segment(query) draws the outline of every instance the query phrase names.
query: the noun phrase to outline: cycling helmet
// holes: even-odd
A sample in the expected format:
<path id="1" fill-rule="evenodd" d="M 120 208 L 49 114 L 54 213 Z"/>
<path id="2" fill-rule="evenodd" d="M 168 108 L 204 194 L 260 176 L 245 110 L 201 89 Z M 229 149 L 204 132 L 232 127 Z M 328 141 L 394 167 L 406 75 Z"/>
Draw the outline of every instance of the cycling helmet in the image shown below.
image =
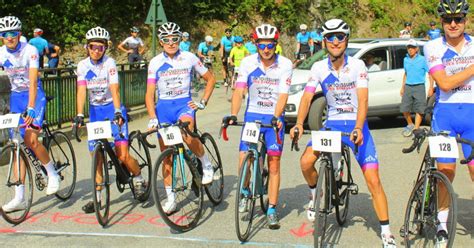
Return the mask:
<path id="1" fill-rule="evenodd" d="M 277 41 L 279 37 L 279 33 L 277 29 L 277 28 L 269 24 L 262 24 L 256 28 L 253 34 L 253 38 L 256 40 L 263 39 L 273 39 L 276 41 Z"/>
<path id="2" fill-rule="evenodd" d="M 22 26 L 21 22 L 17 17 L 13 16 L 6 16 L 0 19 L 0 32 L 13 31 L 20 31 Z"/>
<path id="3" fill-rule="evenodd" d="M 86 33 L 86 39 L 87 41 L 94 40 L 104 40 L 108 42 L 110 39 L 109 32 L 105 29 L 99 26 L 96 27 L 91 29 Z"/>
<path id="4" fill-rule="evenodd" d="M 138 33 L 139 31 L 139 29 L 137 27 L 133 26 L 130 30 L 131 32 Z"/>
<path id="5" fill-rule="evenodd" d="M 235 36 L 234 38 L 234 42 L 237 43 L 243 43 L 243 38 L 240 36 Z"/>
<path id="6" fill-rule="evenodd" d="M 405 27 L 410 26 L 412 26 L 411 22 L 405 22 L 404 25 Z"/>
<path id="7" fill-rule="evenodd" d="M 182 35 L 184 37 L 189 37 L 189 33 L 187 32 L 183 32 Z"/>
<path id="8" fill-rule="evenodd" d="M 332 19 L 325 22 L 322 28 L 323 29 L 322 34 L 324 36 L 328 35 L 326 34 L 337 33 L 343 33 L 347 35 L 350 35 L 350 28 L 348 24 L 342 20 L 340 19 Z"/>
<path id="9" fill-rule="evenodd" d="M 168 22 L 161 25 L 158 30 L 158 35 L 160 39 L 167 36 L 171 35 L 182 36 L 182 34 L 180 30 L 180 28 L 176 23 L 170 22 Z"/>
<path id="10" fill-rule="evenodd" d="M 436 22 L 432 21 L 428 24 L 431 26 L 435 26 L 436 24 Z"/>
<path id="11" fill-rule="evenodd" d="M 467 15 L 469 9 L 469 5 L 466 0 L 441 0 L 438 6 L 437 10 L 439 15 L 441 16 L 451 14 L 457 14 L 461 13 L 462 14 Z"/>
<path id="12" fill-rule="evenodd" d="M 210 36 L 208 34 L 205 38 L 205 41 L 208 42 L 212 42 L 213 40 L 214 39 Z"/>
<path id="13" fill-rule="evenodd" d="M 299 26 L 300 30 L 307 30 L 307 25 L 306 24 L 302 24 Z"/>

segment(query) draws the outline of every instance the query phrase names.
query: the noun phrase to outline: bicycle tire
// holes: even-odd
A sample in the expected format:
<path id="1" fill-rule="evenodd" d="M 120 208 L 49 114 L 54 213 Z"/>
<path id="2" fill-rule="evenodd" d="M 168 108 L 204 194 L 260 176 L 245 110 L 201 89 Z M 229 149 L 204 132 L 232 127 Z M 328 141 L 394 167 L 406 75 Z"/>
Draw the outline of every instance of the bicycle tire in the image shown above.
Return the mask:
<path id="1" fill-rule="evenodd" d="M 402 236 L 404 237 L 406 247 L 417 246 L 417 242 L 422 245 L 426 245 L 427 243 L 426 239 L 430 239 L 432 244 L 436 241 L 437 223 L 438 222 L 437 215 L 437 203 L 438 181 L 445 185 L 448 195 L 450 201 L 450 205 L 448 217 L 447 231 L 449 236 L 447 247 L 452 247 L 454 242 L 455 234 L 455 228 L 457 223 L 457 219 L 456 215 L 457 211 L 457 202 L 455 193 L 449 180 L 444 174 L 438 171 L 433 171 L 431 175 L 428 178 L 430 193 L 428 203 L 424 210 L 421 209 L 423 200 L 424 202 L 427 196 L 423 196 L 423 190 L 425 186 L 425 177 L 422 177 L 415 185 L 411 194 L 406 208 Z M 424 211 L 424 219 L 420 220 L 421 211 Z M 424 236 L 419 240 L 420 236 Z"/>
<path id="2" fill-rule="evenodd" d="M 108 224 L 109 220 L 110 200 L 110 185 L 108 169 L 108 163 L 106 154 L 102 145 L 96 144 L 92 153 L 92 167 L 91 174 L 92 182 L 93 186 L 92 195 L 96 217 L 99 224 L 104 227 Z M 102 178 L 102 182 L 97 182 L 97 177 L 98 173 L 100 173 Z M 100 200 L 98 197 L 97 190 L 101 190 L 99 194 Z M 101 170 L 101 172 L 97 172 Z"/>
<path id="3" fill-rule="evenodd" d="M 57 131 L 52 134 L 52 136 L 48 141 L 48 150 L 50 157 L 54 164 L 56 171 L 57 171 L 61 181 L 61 187 L 55 195 L 58 198 L 62 200 L 66 200 L 70 198 L 74 191 L 76 182 L 77 170 L 76 163 L 75 152 L 71 143 L 67 135 L 60 131 Z M 57 145 L 58 149 L 57 151 L 53 150 L 55 145 Z M 69 153 L 66 151 L 69 150 Z"/>
<path id="4" fill-rule="evenodd" d="M 342 166 L 341 171 L 340 180 L 335 181 L 335 186 L 336 190 L 333 192 L 337 192 L 339 196 L 339 202 L 336 202 L 335 206 L 336 214 L 336 219 L 339 225 L 343 225 L 345 223 L 349 209 L 349 201 L 351 193 L 349 190 L 349 187 L 352 182 L 351 171 L 351 163 L 350 152 L 346 146 L 342 149 Z"/>
<path id="5" fill-rule="evenodd" d="M 266 213 L 268 209 L 269 203 L 268 193 L 269 181 L 269 174 L 268 165 L 266 160 L 267 156 L 265 156 L 265 160 L 262 161 L 263 165 L 261 166 L 262 170 L 260 171 L 262 180 L 262 189 L 263 191 L 259 198 L 260 198 L 260 205 L 263 212 L 264 213 Z"/>
<path id="6" fill-rule="evenodd" d="M 145 181 L 145 193 L 141 197 L 137 197 L 137 201 L 143 202 L 149 199 L 149 197 L 151 190 L 152 163 L 150 153 L 148 148 L 144 141 L 137 135 L 130 138 L 129 145 L 129 151 L 130 155 L 134 157 L 137 161 L 141 171 L 141 174 Z"/>
<path id="7" fill-rule="evenodd" d="M 208 156 L 211 163 L 214 171 L 213 182 L 209 184 L 204 187 L 206 193 L 211 202 L 215 205 L 217 205 L 221 203 L 223 199 L 224 183 L 224 176 L 222 162 L 219 150 L 217 145 L 214 139 L 211 134 L 207 133 L 203 133 L 200 139 L 204 147 L 205 152 Z"/>
<path id="8" fill-rule="evenodd" d="M 249 180 L 248 190 L 251 191 L 253 182 L 254 184 L 256 179 L 252 176 L 252 172 L 253 162 L 248 162 L 253 159 L 254 155 L 252 152 L 248 152 L 245 157 L 241 166 L 238 179 L 238 192 L 236 192 L 235 211 L 235 218 L 236 232 L 238 239 L 242 242 L 246 242 L 250 236 L 252 224 L 254 216 L 255 201 L 256 201 L 255 197 L 250 193 L 249 197 L 241 193 L 245 189 L 246 180 Z M 246 199 L 247 202 L 246 207 L 246 211 L 241 212 L 239 208 L 241 201 Z M 247 223 L 246 225 L 243 223 Z"/>
<path id="9" fill-rule="evenodd" d="M 315 191 L 315 195 L 312 196 L 314 200 L 314 208 L 316 213 L 315 215 L 313 236 L 314 240 L 314 247 L 325 247 L 325 237 L 327 221 L 327 212 L 329 208 L 330 200 L 330 196 L 328 195 L 329 189 L 329 183 L 328 179 L 330 178 L 329 171 L 326 166 L 324 162 L 320 166 L 319 172 L 316 190 Z"/>
<path id="10" fill-rule="evenodd" d="M 165 177 L 159 172 L 163 172 L 164 161 L 171 156 L 172 162 L 175 157 L 179 156 L 173 147 L 170 147 L 162 152 L 156 161 L 153 172 L 152 184 L 154 200 L 158 211 L 166 224 L 171 228 L 179 232 L 185 232 L 193 229 L 197 225 L 202 213 L 203 193 L 203 188 L 200 181 L 201 178 L 197 169 L 192 163 L 188 155 L 184 151 L 185 165 L 182 166 L 189 171 L 182 172 L 178 161 L 176 169 L 177 172 L 175 176 L 176 180 L 176 186 L 174 190 L 180 190 L 174 193 L 176 207 L 174 211 L 167 213 L 162 209 L 168 199 L 168 195 L 166 191 Z M 183 184 L 182 180 L 184 180 L 183 175 L 186 175 L 186 182 Z"/>
<path id="11" fill-rule="evenodd" d="M 1 214 L 6 221 L 11 224 L 16 225 L 21 223 L 27 218 L 32 204 L 33 194 L 33 179 L 30 165 L 26 156 L 20 148 L 20 156 L 21 160 L 26 161 L 25 166 L 25 180 L 23 184 L 25 188 L 24 195 L 26 202 L 26 208 L 21 211 L 15 211 L 7 213 L 1 207 L 0 210 Z M 15 192 L 15 185 L 8 186 L 8 181 L 9 164 L 0 163 L 0 177 L 2 181 L 0 182 L 2 186 L 1 196 L 0 196 L 2 200 L 1 205 L 2 206 L 12 199 L 13 199 Z M 10 159 L 14 159 L 15 149 L 16 148 L 12 145 L 4 147 L 2 151 L 0 158 L 5 158 L 6 154 L 10 153 L 9 155 Z M 10 173 L 13 173 L 13 167 Z M 8 160 L 9 163 L 12 160 Z M 13 163 L 12 166 L 16 166 Z"/>

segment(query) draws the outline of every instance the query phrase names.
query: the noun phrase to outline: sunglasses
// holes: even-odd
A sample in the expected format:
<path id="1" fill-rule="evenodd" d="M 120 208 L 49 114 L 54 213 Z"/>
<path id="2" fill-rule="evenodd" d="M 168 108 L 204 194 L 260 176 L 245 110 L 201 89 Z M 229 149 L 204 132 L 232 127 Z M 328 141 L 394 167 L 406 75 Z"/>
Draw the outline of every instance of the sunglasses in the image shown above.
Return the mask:
<path id="1" fill-rule="evenodd" d="M 166 44 L 174 44 L 179 42 L 180 40 L 180 38 L 178 37 L 173 37 L 171 38 L 163 38 L 159 39 L 162 40 L 160 41 Z"/>
<path id="2" fill-rule="evenodd" d="M 275 48 L 276 44 L 276 43 L 263 44 L 259 43 L 258 45 L 257 43 L 257 47 L 261 50 L 265 50 L 263 49 L 268 48 L 270 50 L 274 48 Z"/>
<path id="3" fill-rule="evenodd" d="M 454 21 L 457 25 L 458 24 L 465 21 L 465 17 L 443 17 L 442 19 L 443 23 L 450 24 Z"/>
<path id="4" fill-rule="evenodd" d="M 328 42 L 333 43 L 336 39 L 340 42 L 342 42 L 346 40 L 347 36 L 346 34 L 331 34 L 333 35 L 328 35 L 324 37 Z"/>
<path id="5" fill-rule="evenodd" d="M 6 31 L 8 32 L 4 32 L 0 33 L 0 36 L 4 38 L 10 38 L 8 37 L 14 38 L 18 36 L 20 32 L 18 31 Z"/>
<path id="6" fill-rule="evenodd" d="M 88 48 L 92 51 L 98 50 L 100 52 L 104 52 L 106 48 L 104 45 L 99 45 L 89 44 Z"/>

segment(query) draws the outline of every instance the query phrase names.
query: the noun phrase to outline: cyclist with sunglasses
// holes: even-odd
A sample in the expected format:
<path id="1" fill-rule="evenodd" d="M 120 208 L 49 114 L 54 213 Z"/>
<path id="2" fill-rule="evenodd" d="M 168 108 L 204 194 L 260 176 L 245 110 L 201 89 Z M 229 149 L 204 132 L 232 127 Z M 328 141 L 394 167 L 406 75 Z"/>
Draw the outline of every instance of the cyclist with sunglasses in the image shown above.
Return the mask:
<path id="1" fill-rule="evenodd" d="M 150 62 L 148 70 L 147 88 L 145 101 L 148 112 L 150 118 L 148 128 L 151 129 L 158 127 L 159 124 L 173 124 L 180 120 L 184 122 L 190 122 L 189 129 L 194 131 L 195 121 L 195 109 L 204 109 L 213 91 L 215 83 L 214 75 L 207 69 L 195 55 L 189 52 L 179 50 L 178 46 L 182 36 L 180 28 L 176 23 L 169 22 L 160 26 L 158 32 L 160 43 L 163 48 L 163 52 L 154 57 Z M 210 161 L 199 139 L 188 135 L 183 137 L 183 140 L 201 162 L 203 166 L 203 171 L 202 184 L 208 184 L 212 182 L 214 172 Z M 193 102 L 191 98 L 191 72 L 193 69 L 200 74 L 207 84 L 203 97 L 199 103 Z M 171 184 L 166 189 L 168 197 L 163 210 L 168 213 L 172 212 L 176 209 L 175 194 L 171 189 Z M 161 150 L 167 149 L 162 139 L 158 136 Z M 171 160 L 165 166 L 166 170 L 171 171 Z M 165 178 L 165 181 L 171 182 L 171 172 Z M 155 94 L 155 90 L 158 96 L 156 104 L 154 100 Z"/>
<path id="2" fill-rule="evenodd" d="M 234 36 L 232 36 L 232 29 L 228 28 L 226 29 L 225 30 L 225 34 L 226 35 L 222 36 L 219 50 L 223 66 L 223 70 L 222 71 L 223 73 L 224 83 L 228 83 L 226 81 L 228 70 L 228 58 L 232 49 L 234 45 Z"/>
<path id="3" fill-rule="evenodd" d="M 237 115 L 240 109 L 243 96 L 247 88 L 248 94 L 247 107 L 244 116 L 245 122 L 252 122 L 257 120 L 261 120 L 262 124 L 268 124 L 277 125 L 279 129 L 279 137 L 283 142 L 284 134 L 284 110 L 288 97 L 289 88 L 291 83 L 292 71 L 292 62 L 288 59 L 280 55 L 276 55 L 275 51 L 279 35 L 277 28 L 268 24 L 263 24 L 255 29 L 253 36 L 256 41 L 256 45 L 258 49 L 258 53 L 245 57 L 241 62 L 239 74 L 236 83 L 236 88 L 233 94 L 231 106 L 231 116 L 224 118 L 225 124 L 231 124 L 237 121 Z M 276 210 L 278 199 L 280 183 L 280 160 L 283 148 L 283 143 L 278 145 L 274 130 L 271 128 L 260 128 L 265 137 L 268 158 L 269 178 L 269 207 L 267 213 L 267 221 L 270 229 L 278 229 L 280 226 Z M 240 148 L 239 167 L 242 164 L 245 154 L 249 147 L 246 142 L 240 141 Z M 239 205 L 239 211 L 247 211 L 246 206 L 246 202 L 242 201 Z M 250 191 L 239 193 L 248 195 Z"/>
<path id="4" fill-rule="evenodd" d="M 374 207 L 381 226 L 381 234 L 384 247 L 397 247 L 389 226 L 389 219 L 387 201 L 380 179 L 378 170 L 379 164 L 374 142 L 370 133 L 366 119 L 368 108 L 368 73 L 363 61 L 349 56 L 345 54 L 350 34 L 350 29 L 347 23 L 339 19 L 331 19 L 323 25 L 323 41 L 329 55 L 327 59 L 317 62 L 312 66 L 309 80 L 302 97 L 295 127 L 290 130 L 290 136 L 294 138 L 294 129 L 299 128 L 299 139 L 303 132 L 303 123 L 308 113 L 309 107 L 317 86 L 320 85 L 327 100 L 328 108 L 327 120 L 324 128 L 330 128 L 331 130 L 351 133 L 351 137 L 342 137 L 342 142 L 354 149 L 357 144 L 359 152 L 355 155 L 362 171 L 373 200 Z M 314 165 L 320 152 L 313 152 L 311 140 L 307 146 L 300 160 L 302 172 L 310 190 L 311 196 L 315 196 L 318 174 Z M 314 221 L 316 214 L 314 208 L 308 207 L 307 216 L 310 221 Z M 309 206 L 313 206 L 314 199 L 310 198 Z M 357 133 L 357 138 L 354 142 L 354 133 Z"/>
<path id="5" fill-rule="evenodd" d="M 20 42 L 22 23 L 17 17 L 11 16 L 6 16 L 0 19 L 0 33 L 4 46 L 0 47 L 0 67 L 3 67 L 8 77 L 11 84 L 10 109 L 11 113 L 23 113 L 23 117 L 20 121 L 21 126 L 23 124 L 27 125 L 27 129 L 21 129 L 21 134 L 24 138 L 25 145 L 30 148 L 46 169 L 48 178 L 48 183 L 46 193 L 48 195 L 54 194 L 59 190 L 60 179 L 51 160 L 45 147 L 37 140 L 43 120 L 46 103 L 45 94 L 41 82 L 38 78 L 39 56 L 37 49 L 33 46 L 25 42 Z M 10 212 L 25 209 L 27 203 L 24 198 L 24 184 L 15 186 L 15 195 L 13 199 L 2 207 L 3 211 Z"/>
<path id="6" fill-rule="evenodd" d="M 78 63 L 77 70 L 77 115 L 73 120 L 77 127 L 84 125 L 84 108 L 87 92 L 89 96 L 89 106 L 90 122 L 110 120 L 114 120 L 112 127 L 112 134 L 114 138 L 115 151 L 118 158 L 133 175 L 133 179 L 135 194 L 139 199 L 144 193 L 144 187 L 145 181 L 141 174 L 141 170 L 136 159 L 129 154 L 128 147 L 128 125 L 127 114 L 124 106 L 120 102 L 118 73 L 115 60 L 105 55 L 110 37 L 108 31 L 100 27 L 96 27 L 87 31 L 86 36 L 88 57 Z M 94 202 L 91 200 L 82 208 L 85 213 L 94 213 Z M 94 149 L 95 141 L 89 141 L 88 146 L 90 153 Z M 95 189 L 97 196 L 101 194 L 100 189 Z M 121 138 L 120 133 L 123 135 Z"/>
<path id="7" fill-rule="evenodd" d="M 469 5 L 467 0 L 442 0 L 438 6 L 438 10 L 445 36 L 429 41 L 424 47 L 424 52 L 429 68 L 429 72 L 438 85 L 437 96 L 437 102 L 434 108 L 432 127 L 434 132 L 449 131 L 450 136 L 458 136 L 470 140 L 474 140 L 474 126 L 471 119 L 474 114 L 474 46 L 473 37 L 465 33 L 468 22 L 467 17 Z M 448 203 L 446 189 L 439 187 L 440 198 L 438 215 L 439 223 L 437 235 L 437 244 L 446 245 L 448 238 L 446 224 L 448 217 Z M 454 179 L 457 161 L 453 158 L 437 158 L 437 168 L 453 182 Z M 470 161 L 468 168 L 472 181 L 474 181 L 474 161 Z M 463 143 L 462 148 L 465 158 L 471 153 L 471 148 Z"/>

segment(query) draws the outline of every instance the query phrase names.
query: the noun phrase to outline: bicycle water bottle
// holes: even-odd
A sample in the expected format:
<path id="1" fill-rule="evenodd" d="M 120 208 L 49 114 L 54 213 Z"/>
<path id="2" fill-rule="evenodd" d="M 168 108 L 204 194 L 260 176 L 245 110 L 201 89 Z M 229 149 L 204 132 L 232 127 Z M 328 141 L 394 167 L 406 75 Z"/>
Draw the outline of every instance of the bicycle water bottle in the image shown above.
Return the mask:
<path id="1" fill-rule="evenodd" d="M 335 177 L 336 181 L 340 180 L 341 176 L 341 171 L 343 167 L 342 164 L 343 163 L 342 158 L 342 153 L 332 153 L 332 162 L 335 175 Z"/>

